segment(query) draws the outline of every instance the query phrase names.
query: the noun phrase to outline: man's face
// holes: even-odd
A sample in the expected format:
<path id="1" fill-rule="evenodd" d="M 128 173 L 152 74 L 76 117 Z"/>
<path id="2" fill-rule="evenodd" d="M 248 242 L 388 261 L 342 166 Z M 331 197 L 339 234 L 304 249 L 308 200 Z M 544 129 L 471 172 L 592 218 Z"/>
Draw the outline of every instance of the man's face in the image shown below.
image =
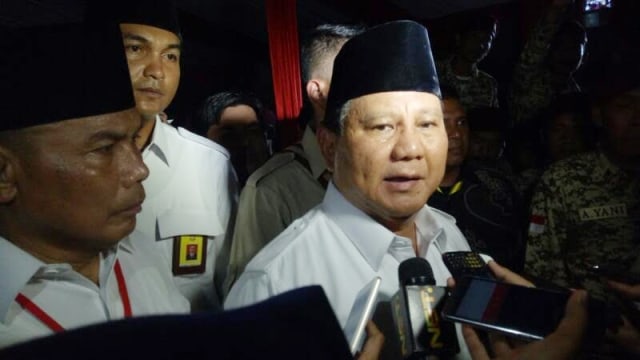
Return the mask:
<path id="1" fill-rule="evenodd" d="M 467 155 L 469 143 L 469 130 L 465 111 L 460 103 L 457 99 L 447 98 L 443 100 L 443 110 L 444 122 L 448 139 L 447 167 L 458 167 L 463 163 Z"/>
<path id="2" fill-rule="evenodd" d="M 557 161 L 586 150 L 586 145 L 582 138 L 582 133 L 579 124 L 580 120 L 570 113 L 562 113 L 557 115 L 553 118 L 548 131 L 548 150 L 552 160 Z"/>
<path id="3" fill-rule="evenodd" d="M 207 134 L 209 138 L 225 147 L 230 153 L 233 166 L 241 180 L 246 180 L 250 174 L 263 164 L 268 159 L 269 154 L 265 138 L 259 123 L 257 115 L 253 108 L 247 105 L 238 105 L 228 107 L 222 112 L 219 123 L 211 126 Z"/>
<path id="4" fill-rule="evenodd" d="M 138 112 L 146 119 L 150 119 L 167 108 L 176 94 L 180 78 L 180 40 L 176 34 L 156 27 L 136 24 L 120 24 L 121 30 Z"/>
<path id="5" fill-rule="evenodd" d="M 562 80 L 564 81 L 569 75 L 573 73 L 582 65 L 582 61 L 586 50 L 586 40 L 584 36 L 570 31 L 564 31 L 557 35 L 556 42 L 549 51 L 549 68 L 553 79 Z"/>
<path id="6" fill-rule="evenodd" d="M 391 221 L 410 218 L 422 208 L 443 178 L 447 147 L 447 139 L 442 118 L 442 112 L 439 98 L 429 93 L 407 91 L 405 92 L 389 92 L 366 95 L 352 100 L 350 109 L 344 124 L 343 132 L 335 141 L 334 171 L 333 180 L 336 186 L 351 203 L 380 222 Z"/>
<path id="7" fill-rule="evenodd" d="M 603 110 L 603 118 L 607 133 L 607 142 L 610 150 L 617 156 L 624 158 L 636 158 L 640 157 L 640 120 L 640 88 L 630 91 L 623 94 L 615 96 L 606 103 Z"/>
<path id="8" fill-rule="evenodd" d="M 59 122 L 26 129 L 25 138 L 29 140 L 25 150 L 16 155 L 16 179 L 17 193 L 14 198 L 15 217 L 26 234 L 32 238 L 41 239 L 59 248 L 92 252 L 110 247 L 133 231 L 138 213 L 145 196 L 141 183 L 149 174 L 134 143 L 134 137 L 142 122 L 134 108 L 126 111 Z"/>
<path id="9" fill-rule="evenodd" d="M 478 62 L 484 58 L 489 52 L 496 35 L 496 25 L 492 26 L 494 27 L 483 30 L 475 30 L 462 34 L 460 41 L 459 54 L 462 58 L 472 62 Z"/>

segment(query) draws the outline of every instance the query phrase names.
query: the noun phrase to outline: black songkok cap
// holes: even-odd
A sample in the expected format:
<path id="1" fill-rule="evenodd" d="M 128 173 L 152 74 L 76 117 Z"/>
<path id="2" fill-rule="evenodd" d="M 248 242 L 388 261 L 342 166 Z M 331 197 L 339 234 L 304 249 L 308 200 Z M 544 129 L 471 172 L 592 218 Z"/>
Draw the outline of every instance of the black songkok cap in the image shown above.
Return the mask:
<path id="1" fill-rule="evenodd" d="M 403 20 L 391 22 L 373 27 L 347 41 L 338 54 L 335 59 L 324 124 L 329 129 L 338 132 L 340 109 L 349 100 L 369 94 L 393 91 L 415 91 L 431 93 L 440 97 L 440 88 L 426 28 L 416 22 Z"/>
<path id="2" fill-rule="evenodd" d="M 64 120 L 117 112 L 136 107 L 120 32 L 117 26 L 107 26 L 97 27 L 80 24 L 61 25 L 5 29 L 0 37 L 0 48 L 7 49 L 0 58 L 0 90 L 3 114 L 0 131 L 16 129 L 56 122 Z"/>
<path id="3" fill-rule="evenodd" d="M 170 0 L 121 0 L 99 1 L 90 1 L 87 10 L 87 17 L 89 21 L 105 21 L 118 24 L 126 23 L 146 25 L 166 30 L 180 36 L 180 30 L 177 11 L 174 1 Z"/>

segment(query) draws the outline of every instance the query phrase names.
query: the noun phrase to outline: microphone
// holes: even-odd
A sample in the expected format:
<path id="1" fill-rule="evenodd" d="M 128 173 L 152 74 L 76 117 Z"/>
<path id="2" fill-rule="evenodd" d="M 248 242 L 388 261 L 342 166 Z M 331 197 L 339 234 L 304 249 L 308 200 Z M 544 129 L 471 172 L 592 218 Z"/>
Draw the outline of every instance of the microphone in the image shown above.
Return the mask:
<path id="1" fill-rule="evenodd" d="M 428 356 L 436 356 L 441 359 L 451 357 L 460 351 L 454 323 L 442 320 L 440 314 L 445 301 L 447 291 L 445 287 L 435 287 L 435 281 L 431 267 L 426 259 L 415 257 L 406 260 L 401 263 L 398 270 L 400 289 L 391 299 L 391 309 L 403 359 L 424 359 Z"/>

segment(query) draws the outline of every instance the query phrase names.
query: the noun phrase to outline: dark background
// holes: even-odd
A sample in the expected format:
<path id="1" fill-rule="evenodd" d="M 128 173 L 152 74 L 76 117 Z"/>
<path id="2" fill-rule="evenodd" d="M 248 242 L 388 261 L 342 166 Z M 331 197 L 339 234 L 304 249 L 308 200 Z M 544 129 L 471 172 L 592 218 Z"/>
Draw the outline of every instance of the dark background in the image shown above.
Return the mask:
<path id="1" fill-rule="evenodd" d="M 189 127 L 189 117 L 195 106 L 208 95 L 225 90 L 241 90 L 253 92 L 270 108 L 274 107 L 264 0 L 177 0 L 185 47 L 181 83 L 177 96 L 167 112 L 180 125 Z M 300 40 L 312 28 L 321 23 L 360 23 L 371 25 L 395 19 L 413 19 L 426 25 L 430 32 L 435 58 L 447 53 L 453 43 L 455 31 L 459 24 L 483 11 L 499 18 L 499 31 L 491 52 L 479 66 L 497 78 L 503 92 L 507 88 L 513 66 L 529 31 L 551 1 L 544 0 L 297 0 L 298 27 Z M 588 88 L 590 76 L 601 71 L 602 62 L 609 56 L 611 44 L 623 34 L 629 35 L 623 41 L 629 52 L 637 52 L 640 47 L 639 0 L 614 0 L 614 9 L 603 17 L 601 26 L 588 28 L 589 38 L 587 63 L 577 75 Z M 73 22 L 82 19 L 83 0 L 0 0 L 0 26 L 17 27 L 52 23 Z M 582 16 L 576 8 L 575 14 L 580 20 Z M 575 0 L 577 9 L 581 0 Z"/>

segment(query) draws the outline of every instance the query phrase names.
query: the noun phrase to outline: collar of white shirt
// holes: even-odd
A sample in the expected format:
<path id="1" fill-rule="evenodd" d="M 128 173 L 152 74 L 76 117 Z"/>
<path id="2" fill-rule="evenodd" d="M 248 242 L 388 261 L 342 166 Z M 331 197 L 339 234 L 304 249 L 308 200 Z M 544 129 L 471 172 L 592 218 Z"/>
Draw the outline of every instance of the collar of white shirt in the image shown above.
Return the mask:
<path id="1" fill-rule="evenodd" d="M 400 242 L 407 242 L 407 238 L 398 236 L 382 225 L 378 223 L 369 216 L 349 202 L 331 182 L 328 187 L 321 206 L 328 217 L 335 222 L 353 243 L 374 271 L 379 271 L 384 255 L 390 251 L 392 246 L 396 246 Z M 425 205 L 418 213 L 415 220 L 419 238 L 418 246 L 421 258 L 425 256 L 428 245 L 434 240 L 436 248 L 445 248 L 446 236 L 442 226 L 437 220 L 429 207 Z M 442 213 L 446 218 L 451 216 Z"/>
<path id="2" fill-rule="evenodd" d="M 67 264 L 46 264 L 13 244 L 4 238 L 0 236 L 0 274 L 4 274 L 0 278 L 0 320 L 1 323 L 4 319 L 10 306 L 18 294 L 33 277 L 42 274 L 44 278 L 49 273 L 48 269 L 63 270 L 72 268 Z M 125 251 L 130 253 L 134 251 L 134 246 L 128 237 L 119 242 L 116 248 L 103 252 L 101 259 L 100 274 L 100 283 L 106 283 L 106 279 L 110 273 L 116 258 L 118 251 Z"/>
<path id="3" fill-rule="evenodd" d="M 168 168 L 170 165 L 169 154 L 167 150 L 169 147 L 168 140 L 165 133 L 162 128 L 164 126 L 170 126 L 162 122 L 159 116 L 156 116 L 154 127 L 151 140 L 149 144 L 143 151 L 143 157 L 147 157 L 149 153 L 155 154 Z"/>

